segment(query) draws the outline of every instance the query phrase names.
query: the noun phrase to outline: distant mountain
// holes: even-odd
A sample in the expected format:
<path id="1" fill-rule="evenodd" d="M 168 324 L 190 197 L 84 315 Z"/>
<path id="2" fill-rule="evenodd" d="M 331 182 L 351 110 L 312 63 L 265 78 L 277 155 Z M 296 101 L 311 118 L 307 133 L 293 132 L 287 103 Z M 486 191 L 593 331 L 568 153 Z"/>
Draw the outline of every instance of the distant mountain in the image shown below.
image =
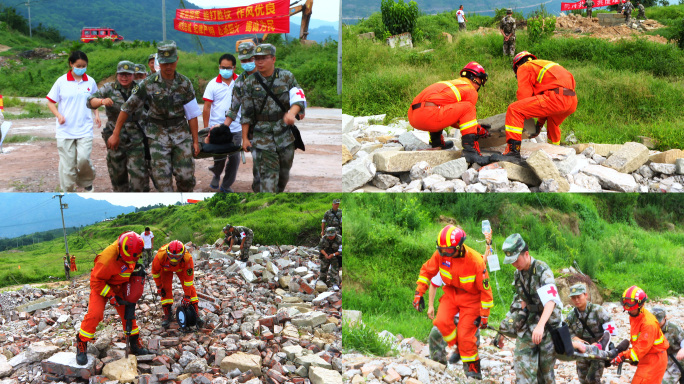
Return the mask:
<path id="1" fill-rule="evenodd" d="M 87 26 L 112 27 L 128 41 L 141 40 L 158 42 L 162 40 L 162 14 L 160 1 L 121 0 L 115 1 L 60 0 L 58 1 L 41 1 L 31 5 L 31 20 L 34 27 L 41 23 L 45 26 L 55 27 L 68 39 L 75 40 L 79 39 L 82 28 Z M 175 40 L 181 50 L 200 52 L 196 36 L 173 30 L 173 23 L 176 9 L 181 7 L 180 1 L 167 0 L 166 7 L 167 39 Z M 218 38 L 198 37 L 206 53 L 223 52 L 229 47 L 234 47 L 237 40 L 245 38 L 245 34 L 240 36 Z M 309 38 L 321 42 L 330 37 L 337 41 L 337 28 L 334 22 L 335 33 L 330 33 L 328 22 L 316 20 L 310 20 Z M 0 6 L 16 6 L 18 12 L 28 18 L 27 6 L 17 5 L 17 1 L 0 0 Z M 299 24 L 291 23 L 291 36 L 299 38 Z M 185 2 L 185 9 L 202 9 L 189 2 Z"/>
<path id="2" fill-rule="evenodd" d="M 1 193 L 0 198 L 0 238 L 10 238 L 32 233 L 44 231 L 62 227 L 62 222 L 58 198 L 51 198 L 56 194 L 46 193 Z M 64 219 L 66 227 L 75 227 L 89 225 L 120 214 L 134 212 L 136 207 L 130 206 L 125 207 L 114 205 L 106 201 L 83 198 L 75 194 L 67 194 L 62 198 L 62 202 L 68 204 L 68 209 L 64 209 Z"/>

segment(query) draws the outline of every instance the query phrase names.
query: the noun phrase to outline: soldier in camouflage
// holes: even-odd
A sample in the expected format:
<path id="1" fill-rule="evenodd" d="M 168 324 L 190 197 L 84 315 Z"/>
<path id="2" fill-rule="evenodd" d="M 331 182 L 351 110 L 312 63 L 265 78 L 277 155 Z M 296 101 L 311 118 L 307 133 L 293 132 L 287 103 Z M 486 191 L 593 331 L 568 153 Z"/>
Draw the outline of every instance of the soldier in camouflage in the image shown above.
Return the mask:
<path id="1" fill-rule="evenodd" d="M 509 311 L 517 316 L 524 315 L 524 324 L 516 333 L 516 341 L 514 367 L 517 384 L 540 383 L 550 384 L 555 382 L 554 366 L 556 359 L 554 345 L 547 327 L 559 327 L 561 320 L 560 307 L 552 299 L 544 303 L 539 293 L 539 288 L 550 286 L 549 290 L 557 299 L 557 289 L 550 289 L 555 287 L 555 279 L 552 271 L 546 263 L 535 259 L 530 256 L 527 245 L 520 235 L 516 233 L 508 237 L 505 241 L 502 248 L 505 253 L 504 264 L 512 264 L 516 269 L 514 276 L 515 295 Z"/>
<path id="2" fill-rule="evenodd" d="M 148 100 L 150 106 L 145 132 L 148 138 L 151 160 L 151 169 L 156 188 L 161 192 L 174 192 L 173 181 L 175 176 L 177 191 L 188 192 L 193 190 L 195 183 L 193 154 L 198 155 L 200 151 L 198 136 L 198 124 L 197 117 L 202 114 L 196 100 L 193 86 L 189 79 L 176 71 L 178 57 L 175 41 L 162 41 L 158 46 L 158 60 L 162 69 L 134 86 L 132 95 L 122 107 L 114 132 L 108 141 L 108 147 L 116 149 L 119 143 L 119 133 L 129 114 L 143 109 L 144 102 Z"/>
<path id="3" fill-rule="evenodd" d="M 226 119 L 224 124 L 228 126 L 237 119 L 242 103 L 244 82 L 247 77 L 255 72 L 256 72 L 254 53 L 256 46 L 251 42 L 243 42 L 238 47 L 238 58 L 244 71 L 235 81 L 230 109 L 226 113 Z M 257 167 L 253 167 L 253 175 L 252 190 L 255 192 L 260 192 L 260 178 Z M 256 158 L 255 149 L 252 147 L 252 155 L 253 159 Z"/>
<path id="4" fill-rule="evenodd" d="M 248 260 L 249 254 L 249 250 L 252 244 L 253 236 L 253 231 L 249 228 L 241 226 L 233 226 L 229 224 L 222 229 L 225 235 L 225 243 L 229 243 L 229 249 L 231 249 L 236 242 L 240 242 L 240 250 L 241 254 L 240 261 L 244 262 Z"/>
<path id="5" fill-rule="evenodd" d="M 153 53 L 148 56 L 147 66 L 149 67 L 149 72 L 146 74 L 149 76 L 157 72 L 154 66 L 156 55 L 156 53 Z"/>
<path id="6" fill-rule="evenodd" d="M 575 308 L 568 314 L 566 321 L 569 327 L 570 333 L 573 339 L 573 347 L 580 353 L 593 353 L 598 352 L 598 348 L 594 345 L 589 345 L 602 341 L 600 350 L 605 352 L 605 347 L 610 339 L 610 334 L 615 332 L 615 326 L 608 312 L 602 306 L 587 301 L 586 286 L 582 283 L 571 286 L 569 296 Z M 577 361 L 577 373 L 581 384 L 600 384 L 605 364 L 600 361 L 595 361 L 582 359 Z M 583 320 L 588 328 L 585 328 L 582 322 Z"/>
<path id="7" fill-rule="evenodd" d="M 321 229 L 321 236 L 325 235 L 324 234 L 324 229 L 328 227 L 334 227 L 339 235 L 343 234 L 342 233 L 342 213 L 340 209 L 339 210 L 340 199 L 334 199 L 332 202 L 332 207 L 330 210 L 326 211 L 322 220 Z"/>
<path id="8" fill-rule="evenodd" d="M 627 0 L 625 4 L 623 6 L 623 11 L 622 11 L 625 17 L 625 24 L 629 24 L 631 20 L 631 14 L 634 8 L 634 7 L 630 0 Z"/>
<path id="9" fill-rule="evenodd" d="M 513 12 L 511 8 L 508 8 L 506 12 L 506 16 L 501 20 L 500 25 L 500 32 L 504 38 L 503 45 L 503 54 L 508 55 L 512 57 L 515 56 L 516 42 L 516 34 L 515 36 L 516 26 L 515 19 L 512 14 Z"/>
<path id="10" fill-rule="evenodd" d="M 147 73 L 145 69 L 145 65 L 143 64 L 135 64 L 134 69 L 134 81 L 139 82 L 147 77 Z"/>
<path id="11" fill-rule="evenodd" d="M 592 9 L 594 4 L 593 0 L 586 0 L 585 2 L 587 17 L 590 18 L 592 17 Z"/>
<path id="12" fill-rule="evenodd" d="M 106 158 L 108 170 L 114 192 L 149 192 L 149 173 L 147 167 L 145 167 L 144 134 L 139 125 L 141 113 L 137 112 L 128 117 L 120 134 L 120 143 L 117 149 L 108 149 Z M 113 132 L 123 104 L 127 101 L 131 94 L 134 83 L 134 64 L 129 61 L 118 62 L 116 80 L 105 84 L 95 93 L 88 97 L 87 104 L 88 108 L 95 109 L 104 106 L 108 121 L 102 132 L 102 136 L 105 142 L 109 139 Z"/>
<path id="13" fill-rule="evenodd" d="M 678 384 L 682 376 L 682 373 L 677 365 L 684 367 L 682 360 L 684 357 L 684 331 L 681 326 L 671 321 L 667 320 L 667 314 L 665 309 L 660 307 L 654 307 L 651 312 L 660 323 L 660 327 L 665 337 L 669 343 L 669 347 L 667 351 L 668 357 L 668 366 L 661 384 Z"/>
<path id="14" fill-rule="evenodd" d="M 291 72 L 275 67 L 276 48 L 270 44 L 261 44 L 255 48 L 255 61 L 257 72 L 245 79 L 243 88 L 242 111 L 243 148 L 246 152 L 254 149 L 254 167 L 257 167 L 261 179 L 260 184 L 260 192 L 283 192 L 287 184 L 294 157 L 295 147 L 295 138 L 290 126 L 295 125 L 296 115 L 304 113 L 306 104 L 303 92 Z M 267 85 L 285 108 L 290 107 L 285 114 L 275 101 L 268 94 L 257 78 Z M 253 138 L 248 138 L 250 125 L 253 125 Z"/>
<path id="15" fill-rule="evenodd" d="M 644 20 L 646 19 L 645 14 L 645 9 L 643 5 L 643 4 L 639 3 L 641 2 L 639 1 L 636 2 L 638 11 L 637 19 L 640 20 Z"/>
<path id="16" fill-rule="evenodd" d="M 330 287 L 330 283 L 335 291 L 339 290 L 339 266 L 337 256 L 341 255 L 342 240 L 334 227 L 328 227 L 325 232 L 325 236 L 322 237 L 319 243 L 318 247 L 320 250 L 319 259 L 320 257 L 320 280 Z"/>

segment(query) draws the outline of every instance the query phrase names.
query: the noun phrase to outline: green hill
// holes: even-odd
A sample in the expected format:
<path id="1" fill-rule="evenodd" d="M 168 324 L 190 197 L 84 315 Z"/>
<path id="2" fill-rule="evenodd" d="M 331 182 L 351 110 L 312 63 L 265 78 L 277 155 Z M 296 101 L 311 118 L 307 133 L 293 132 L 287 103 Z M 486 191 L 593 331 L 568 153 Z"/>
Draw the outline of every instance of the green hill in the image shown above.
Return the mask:
<path id="1" fill-rule="evenodd" d="M 494 247 L 499 256 L 501 270 L 490 274 L 495 303 L 490 319 L 497 324 L 508 310 L 513 294 L 511 287 L 514 267 L 503 264 L 501 245 L 506 237 L 518 231 L 527 242 L 532 256 L 549 264 L 558 278 L 560 269 L 576 265 L 595 282 L 606 299 L 617 300 L 627 286 L 636 284 L 643 288 L 652 299 L 684 294 L 684 233 L 681 229 L 684 219 L 684 195 L 632 194 L 608 195 L 576 194 L 347 194 L 344 199 L 345 212 L 344 239 L 345 248 L 343 301 L 345 309 L 363 311 L 363 322 L 376 331 L 385 330 L 408 337 L 426 337 L 432 325 L 424 313 L 417 313 L 411 305 L 420 267 L 434 253 L 437 234 L 448 222 L 460 225 L 467 233 L 466 245 L 484 254 L 484 238 L 481 232 L 481 220 L 488 219 L 491 223 Z"/>
<path id="2" fill-rule="evenodd" d="M 279 195 L 265 194 L 216 194 L 210 199 L 192 205 L 171 206 L 117 216 L 115 220 L 88 226 L 68 235 L 69 252 L 76 255 L 78 268 L 77 275 L 89 272 L 96 254 L 116 240 L 121 233 L 131 230 L 141 233 L 147 225 L 156 235 L 156 246 L 162 245 L 175 239 L 185 242 L 192 241 L 197 244 L 211 243 L 223 235 L 222 229 L 227 223 L 246 226 L 254 230 L 254 244 L 280 244 L 316 246 L 319 238 L 321 219 L 326 210 L 330 209 L 330 202 L 338 195 L 328 194 L 308 194 L 288 193 Z M 24 246 L 0 253 L 0 261 L 4 267 L 0 274 L 0 287 L 18 284 L 45 282 L 55 279 L 61 280 L 64 276 L 62 257 L 65 251 L 63 238 L 59 237 L 52 240 Z"/>

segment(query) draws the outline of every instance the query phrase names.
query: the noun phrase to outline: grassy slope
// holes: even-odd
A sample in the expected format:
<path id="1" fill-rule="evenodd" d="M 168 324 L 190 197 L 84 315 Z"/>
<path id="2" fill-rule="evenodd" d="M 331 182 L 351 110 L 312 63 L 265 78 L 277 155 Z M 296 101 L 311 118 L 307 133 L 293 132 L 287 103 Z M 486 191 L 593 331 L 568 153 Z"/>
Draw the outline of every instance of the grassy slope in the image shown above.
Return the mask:
<path id="1" fill-rule="evenodd" d="M 385 329 L 394 333 L 426 339 L 432 322 L 423 314 L 412 309 L 411 303 L 420 267 L 434 251 L 435 236 L 445 223 L 440 217 L 452 218 L 468 232 L 466 244 L 484 253 L 481 219 L 489 219 L 492 224 L 495 245 L 503 269 L 491 275 L 495 302 L 491 319 L 495 324 L 504 316 L 512 299 L 511 285 L 514 268 L 503 264 L 501 245 L 508 235 L 517 231 L 528 241 L 532 256 L 548 263 L 555 272 L 572 265 L 572 260 L 576 260 L 583 272 L 591 276 L 608 299 L 615 300 L 628 285 L 639 284 L 652 298 L 684 293 L 684 268 L 681 263 L 684 253 L 684 232 L 668 228 L 667 222 L 680 225 L 684 198 L 672 195 L 666 196 L 624 194 L 616 196 L 520 194 L 490 195 L 464 195 L 444 194 L 411 196 L 390 194 L 374 195 L 346 195 L 345 200 L 345 261 L 343 271 L 345 289 L 343 293 L 345 308 L 364 311 L 364 322 L 378 331 Z M 497 292 L 495 279 L 499 280 L 500 296 Z"/>
<path id="2" fill-rule="evenodd" d="M 77 256 L 78 274 L 89 272 L 96 254 L 114 241 L 123 232 L 130 230 L 140 233 L 149 225 L 156 236 L 155 246 L 162 245 L 171 240 L 192 241 L 199 244 L 212 243 L 223 234 L 221 230 L 226 223 L 246 226 L 254 230 L 254 244 L 289 244 L 315 246 L 320 232 L 320 221 L 325 211 L 330 209 L 330 203 L 335 196 L 331 194 L 303 194 L 289 193 L 277 195 L 262 194 L 246 195 L 230 194 L 235 201 L 231 204 L 216 207 L 215 203 L 224 197 L 217 194 L 212 201 L 183 206 L 173 206 L 120 216 L 113 221 L 100 223 L 86 227 L 81 231 L 68 235 L 69 251 Z M 19 248 L 20 252 L 12 251 L 0 252 L 0 262 L 5 267 L 0 273 L 0 286 L 50 281 L 49 275 L 63 279 L 62 257 L 64 253 L 64 242 L 61 237 L 53 240 Z"/>
<path id="3" fill-rule="evenodd" d="M 636 136 L 645 135 L 659 140 L 658 149 L 682 148 L 684 144 L 684 113 L 681 107 L 684 103 L 684 52 L 672 45 L 663 45 L 641 40 L 616 43 L 585 37 L 579 39 L 557 38 L 534 44 L 529 42 L 526 31 L 518 31 L 517 51 L 528 50 L 542 58 L 558 62 L 574 74 L 579 98 L 578 110 L 562 124 L 563 137 L 572 130 L 581 142 L 619 143 L 638 140 Z M 342 105 L 345 113 L 355 115 L 388 114 L 388 120 L 397 117 L 405 119 L 408 106 L 413 98 L 428 85 L 441 80 L 457 78 L 459 70 L 470 61 L 476 61 L 483 65 L 489 74 L 489 81 L 480 94 L 477 114 L 481 118 L 504 112 L 509 104 L 514 101 L 517 87 L 509 60 L 501 55 L 501 37 L 495 30 L 483 35 L 478 33 L 459 34 L 454 19 L 444 15 L 420 17 L 418 24 L 428 38 L 412 50 L 394 50 L 377 42 L 357 39 L 357 33 L 376 30 L 379 17 L 372 17 L 365 23 L 345 27 L 343 35 L 344 55 L 343 68 L 344 88 Z M 454 34 L 454 41 L 451 45 L 440 40 L 441 30 Z M 492 25 L 492 20 L 480 15 L 477 19 L 477 25 Z M 418 53 L 428 49 L 432 52 Z"/>

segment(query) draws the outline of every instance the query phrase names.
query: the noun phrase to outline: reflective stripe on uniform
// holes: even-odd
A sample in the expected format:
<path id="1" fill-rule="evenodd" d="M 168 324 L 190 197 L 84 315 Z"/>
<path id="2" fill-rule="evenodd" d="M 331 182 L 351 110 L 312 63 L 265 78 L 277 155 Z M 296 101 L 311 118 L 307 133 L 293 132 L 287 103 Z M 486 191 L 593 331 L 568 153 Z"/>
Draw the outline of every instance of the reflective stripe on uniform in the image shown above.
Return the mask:
<path id="1" fill-rule="evenodd" d="M 482 308 L 492 308 L 494 306 L 493 301 L 485 302 L 483 301 L 481 302 Z"/>
<path id="2" fill-rule="evenodd" d="M 160 274 L 152 274 L 152 277 L 155 279 L 160 277 Z"/>
<path id="3" fill-rule="evenodd" d="M 163 305 L 167 304 L 171 304 L 173 303 L 173 299 L 165 299 L 161 301 L 162 306 Z"/>
<path id="4" fill-rule="evenodd" d="M 664 335 L 659 338 L 660 339 L 655 340 L 653 344 L 655 345 L 662 344 L 664 340 Z"/>
<path id="5" fill-rule="evenodd" d="M 132 273 L 122 273 L 118 275 L 122 276 L 120 277 L 125 277 L 130 278 L 131 274 Z"/>
<path id="6" fill-rule="evenodd" d="M 137 327 L 131 331 L 130 335 L 134 335 L 139 333 L 139 327 Z"/>
<path id="7" fill-rule="evenodd" d="M 469 276 L 459 277 L 459 281 L 462 283 L 474 282 L 475 280 L 475 275 L 471 275 L 473 276 Z"/>
<path id="8" fill-rule="evenodd" d="M 443 336 L 443 339 L 448 343 L 456 338 L 457 334 L 457 330 L 455 329 L 453 332 L 446 336 Z"/>
<path id="9" fill-rule="evenodd" d="M 556 142 L 552 142 L 553 145 L 560 145 L 560 141 Z"/>
<path id="10" fill-rule="evenodd" d="M 474 354 L 476 355 L 468 356 L 461 356 L 461 360 L 464 362 L 469 362 L 474 361 L 478 359 L 478 353 Z"/>
<path id="11" fill-rule="evenodd" d="M 537 78 L 537 82 L 540 83 L 542 82 L 543 77 L 548 70 L 552 67 L 558 65 L 557 63 L 551 62 L 550 62 L 541 69 L 539 73 Z"/>
<path id="12" fill-rule="evenodd" d="M 100 295 L 106 297 L 110 290 L 110 287 L 107 283 L 101 292 Z"/>
<path id="13" fill-rule="evenodd" d="M 183 283 L 185 287 L 186 286 L 192 286 L 194 285 L 194 281 L 187 281 Z"/>
<path id="14" fill-rule="evenodd" d="M 633 362 L 637 362 L 639 361 L 638 357 L 632 348 L 630 351 L 630 357 Z"/>
<path id="15" fill-rule="evenodd" d="M 417 283 L 423 283 L 427 285 L 429 285 L 429 279 L 427 277 L 423 276 L 419 276 Z"/>
<path id="16" fill-rule="evenodd" d="M 441 268 L 440 269 L 439 268 L 440 272 L 441 275 L 450 279 L 452 279 L 452 276 L 450 272 Z"/>
<path id="17" fill-rule="evenodd" d="M 632 341 L 636 341 L 638 336 L 636 335 L 632 335 L 631 338 L 632 336 Z"/>
<path id="18" fill-rule="evenodd" d="M 459 125 L 459 129 L 462 130 L 468 129 L 469 128 L 477 124 L 477 119 L 464 123 Z"/>
<path id="19" fill-rule="evenodd" d="M 191 298 L 190 297 L 190 302 L 196 302 L 198 301 L 198 297 L 196 296 Z"/>
<path id="20" fill-rule="evenodd" d="M 522 134 L 523 132 L 523 128 L 521 127 L 516 127 L 505 125 L 505 130 L 508 132 L 516 133 L 518 134 Z"/>
<path id="21" fill-rule="evenodd" d="M 94 334 L 89 333 L 85 331 L 81 328 L 79 331 L 79 334 L 83 336 L 91 339 L 94 338 Z"/>
<path id="22" fill-rule="evenodd" d="M 461 100 L 461 96 L 460 92 L 457 87 L 453 84 L 447 81 L 443 81 L 439 83 L 441 83 L 446 85 L 450 87 L 454 94 L 456 98 L 460 103 Z"/>

